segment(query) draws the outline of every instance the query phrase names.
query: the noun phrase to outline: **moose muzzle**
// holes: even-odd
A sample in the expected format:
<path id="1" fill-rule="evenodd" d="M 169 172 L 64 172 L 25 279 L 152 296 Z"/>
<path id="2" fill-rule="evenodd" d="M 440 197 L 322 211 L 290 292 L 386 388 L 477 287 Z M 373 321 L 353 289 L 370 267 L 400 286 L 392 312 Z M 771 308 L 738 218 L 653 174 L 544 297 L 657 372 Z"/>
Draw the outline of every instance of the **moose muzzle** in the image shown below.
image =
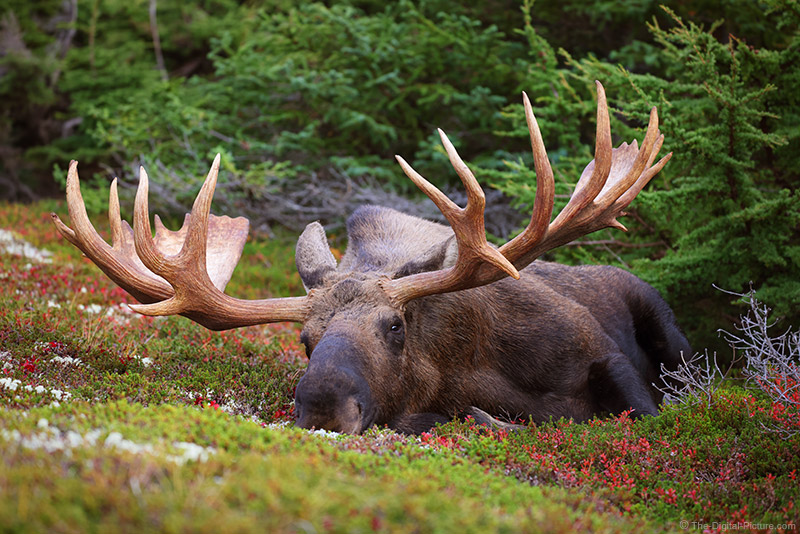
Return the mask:
<path id="1" fill-rule="evenodd" d="M 295 391 L 295 409 L 297 425 L 302 428 L 312 428 L 347 433 L 357 434 L 362 432 L 373 423 L 375 408 L 369 386 L 359 368 L 362 358 L 352 341 L 341 335 L 328 335 L 323 338 L 314 350 L 306 373 L 300 381 Z"/>

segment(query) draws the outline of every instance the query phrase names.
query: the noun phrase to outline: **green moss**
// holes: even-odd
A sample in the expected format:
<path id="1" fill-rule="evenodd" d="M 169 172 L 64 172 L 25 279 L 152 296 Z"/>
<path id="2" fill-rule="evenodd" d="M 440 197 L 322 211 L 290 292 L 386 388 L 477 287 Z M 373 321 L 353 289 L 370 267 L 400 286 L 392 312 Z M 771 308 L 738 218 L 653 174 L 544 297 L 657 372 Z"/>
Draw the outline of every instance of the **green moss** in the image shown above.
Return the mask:
<path id="1" fill-rule="evenodd" d="M 447 451 L 431 454 L 401 440 L 396 452 L 378 455 L 342 449 L 325 438 L 288 428 L 266 429 L 254 423 L 233 418 L 218 411 L 166 405 L 148 407 L 123 401 L 104 404 L 73 403 L 55 408 L 35 408 L 23 416 L 17 411 L 0 410 L 3 428 L 16 428 L 22 435 L 53 439 L 71 432 L 84 438 L 80 445 L 50 452 L 26 448 L 19 440 L 0 440 L 4 467 L 0 485 L 5 497 L 0 504 L 0 521 L 8 531 L 100 531 L 111 524 L 119 531 L 191 531 L 274 532 L 295 531 L 308 524 L 318 531 L 347 532 L 361 531 L 511 532 L 540 530 L 567 531 L 588 518 L 607 531 L 623 531 L 623 521 L 614 514 L 597 514 L 591 504 L 552 491 L 546 498 L 540 489 L 486 470 Z M 204 461 L 175 462 L 178 441 L 214 448 Z M 133 453 L 107 444 L 113 431 L 135 444 L 150 444 L 150 451 Z M 93 444 L 86 443 L 86 436 L 94 429 L 104 429 Z"/>

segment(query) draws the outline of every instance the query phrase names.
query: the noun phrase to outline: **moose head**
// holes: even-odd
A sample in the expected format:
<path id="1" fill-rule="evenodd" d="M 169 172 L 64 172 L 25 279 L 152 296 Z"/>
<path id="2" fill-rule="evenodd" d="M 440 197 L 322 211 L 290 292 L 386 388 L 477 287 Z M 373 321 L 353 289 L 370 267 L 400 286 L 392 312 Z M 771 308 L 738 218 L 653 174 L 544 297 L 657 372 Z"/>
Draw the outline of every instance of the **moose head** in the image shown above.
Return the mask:
<path id="1" fill-rule="evenodd" d="M 537 418 L 560 415 L 583 419 L 600 412 L 633 408 L 644 414 L 656 413 L 658 399 L 645 382 L 648 372 L 673 356 L 653 352 L 637 338 L 644 319 L 656 338 L 668 338 L 669 354 L 686 346 L 667 307 L 649 286 L 631 276 L 606 272 L 581 275 L 562 266 L 534 261 L 545 252 L 605 227 L 624 228 L 616 219 L 672 155 L 653 164 L 663 141 L 654 107 L 641 148 L 635 142 L 612 149 L 607 103 L 602 85 L 598 82 L 596 157 L 586 167 L 568 204 L 551 222 L 554 196 L 553 174 L 528 97 L 522 93 L 538 182 L 531 220 L 525 230 L 499 248 L 487 243 L 484 222 L 485 197 L 480 185 L 441 129 L 441 141 L 468 195 L 466 208 L 459 207 L 397 155 L 402 170 L 438 207 L 451 226 L 429 222 L 388 209 L 371 206 L 358 209 L 348 221 L 348 250 L 337 265 L 320 223 L 310 223 L 297 242 L 296 265 L 308 293 L 304 296 L 258 300 L 238 300 L 223 292 L 242 251 L 248 228 L 247 219 L 209 215 L 221 159 L 217 156 L 181 230 L 169 232 L 155 216 L 155 238 L 149 222 L 147 173 L 141 168 L 132 226 L 120 220 L 116 181 L 111 184 L 109 206 L 112 246 L 103 241 L 90 223 L 80 192 L 76 161 L 71 162 L 67 182 L 68 207 L 72 229 L 52 215 L 59 232 L 142 304 L 130 305 L 138 313 L 154 316 L 180 314 L 214 331 L 282 321 L 304 323 L 301 339 L 311 360 L 295 392 L 297 425 L 358 434 L 374 424 L 387 424 L 400 430 L 415 431 L 460 413 L 506 413 Z M 616 315 L 631 315 L 643 298 L 659 319 L 633 317 L 617 329 Z"/>

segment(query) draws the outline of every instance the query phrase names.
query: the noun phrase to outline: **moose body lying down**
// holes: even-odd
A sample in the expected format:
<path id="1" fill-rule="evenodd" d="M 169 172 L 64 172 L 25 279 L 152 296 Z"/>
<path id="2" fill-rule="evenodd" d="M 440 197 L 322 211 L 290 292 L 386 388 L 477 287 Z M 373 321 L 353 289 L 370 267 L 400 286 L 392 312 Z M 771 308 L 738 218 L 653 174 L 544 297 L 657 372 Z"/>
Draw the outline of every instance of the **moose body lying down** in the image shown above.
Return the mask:
<path id="1" fill-rule="evenodd" d="M 457 206 L 398 157 L 404 172 L 434 201 L 450 223 L 449 227 L 376 206 L 361 207 L 348 219 L 348 248 L 338 266 L 320 224 L 312 222 L 298 239 L 296 262 L 307 296 L 250 301 L 235 299 L 222 293 L 246 240 L 248 221 L 208 215 L 219 166 L 219 155 L 181 231 L 167 231 L 156 217 L 156 235 L 152 238 L 147 205 L 148 178 L 142 169 L 135 207 L 133 229 L 120 221 L 116 185 L 112 184 L 109 213 L 114 246 L 103 241 L 89 222 L 80 193 L 76 161 L 70 167 L 66 192 L 73 230 L 52 215 L 58 229 L 116 282 L 144 304 L 130 307 L 147 315 L 180 314 L 216 330 L 281 321 L 303 322 L 301 338 L 311 361 L 296 390 L 295 409 L 298 426 L 354 433 L 383 424 L 404 432 L 421 432 L 456 415 L 472 415 L 482 422 L 500 423 L 488 414 L 539 421 L 561 416 L 584 420 L 596 414 L 632 409 L 634 415 L 656 414 L 660 396 L 652 386 L 662 365 L 673 369 L 689 347 L 670 309 L 653 288 L 624 270 L 605 266 L 571 267 L 534 260 L 544 252 L 603 227 L 625 228 L 615 220 L 670 157 L 653 163 L 663 141 L 654 109 L 640 150 L 635 142 L 612 150 L 605 94 L 598 82 L 597 146 L 594 160 L 586 167 L 567 206 L 552 222 L 553 176 L 527 96 L 523 95 L 537 174 L 537 191 L 530 225 L 519 235 L 498 249 L 486 243 L 483 221 L 484 195 L 472 174 L 441 130 L 442 142 L 469 195 L 466 209 Z"/>

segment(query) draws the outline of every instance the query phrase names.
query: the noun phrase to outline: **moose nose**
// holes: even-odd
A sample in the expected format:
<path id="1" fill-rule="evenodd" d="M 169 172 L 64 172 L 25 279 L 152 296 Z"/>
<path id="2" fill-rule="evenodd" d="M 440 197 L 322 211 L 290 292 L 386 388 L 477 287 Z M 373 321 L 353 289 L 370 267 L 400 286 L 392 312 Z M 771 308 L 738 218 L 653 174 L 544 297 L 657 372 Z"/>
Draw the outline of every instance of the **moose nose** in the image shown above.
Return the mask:
<path id="1" fill-rule="evenodd" d="M 297 425 L 302 428 L 311 429 L 322 429 L 335 432 L 358 434 L 362 429 L 362 419 L 363 407 L 353 395 L 342 398 L 330 395 L 302 394 L 299 388 L 295 400 L 295 408 L 297 415 Z"/>
<path id="2" fill-rule="evenodd" d="M 371 397 L 367 382 L 349 363 L 353 361 L 354 344 L 337 337 L 328 340 L 324 338 L 314 350 L 308 369 L 296 388 L 295 399 L 296 424 L 302 428 L 312 428 L 356 434 L 361 432 L 372 423 L 370 415 Z"/>

